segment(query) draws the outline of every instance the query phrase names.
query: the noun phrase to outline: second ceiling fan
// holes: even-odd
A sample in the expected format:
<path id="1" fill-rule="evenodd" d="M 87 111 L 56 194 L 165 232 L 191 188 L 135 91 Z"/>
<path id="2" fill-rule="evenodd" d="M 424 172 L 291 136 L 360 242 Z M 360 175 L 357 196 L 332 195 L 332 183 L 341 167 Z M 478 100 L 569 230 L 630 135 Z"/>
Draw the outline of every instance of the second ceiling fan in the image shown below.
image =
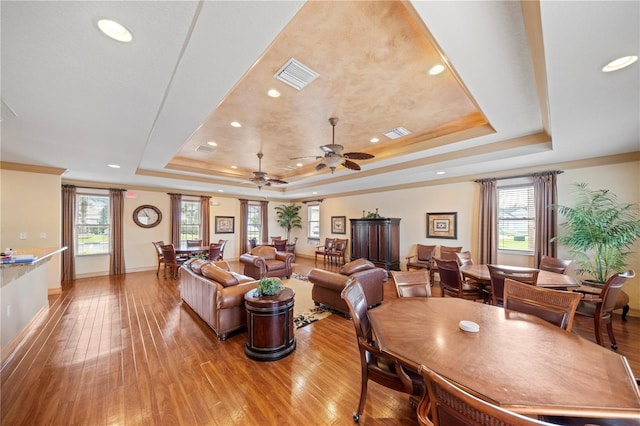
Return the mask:
<path id="1" fill-rule="evenodd" d="M 320 146 L 320 149 L 325 153 L 324 156 L 316 156 L 315 159 L 321 159 L 321 161 L 315 168 L 316 172 L 326 167 L 330 168 L 332 174 L 338 166 L 342 165 L 346 168 L 353 170 L 361 170 L 360 166 L 352 160 L 365 160 L 374 158 L 374 155 L 362 152 L 353 152 L 343 153 L 344 147 L 341 145 L 335 143 L 335 127 L 338 121 L 337 117 L 331 117 L 329 121 L 333 128 L 332 131 L 332 143 Z M 302 158 L 309 158 L 307 157 L 299 157 Z"/>

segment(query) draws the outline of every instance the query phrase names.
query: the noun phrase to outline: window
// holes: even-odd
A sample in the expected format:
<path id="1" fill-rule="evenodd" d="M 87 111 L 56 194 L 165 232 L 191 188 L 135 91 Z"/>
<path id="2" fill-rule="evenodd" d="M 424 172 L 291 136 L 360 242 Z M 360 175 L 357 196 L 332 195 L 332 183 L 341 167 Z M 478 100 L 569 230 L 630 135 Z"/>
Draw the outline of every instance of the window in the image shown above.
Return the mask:
<path id="1" fill-rule="evenodd" d="M 533 252 L 535 249 L 535 225 L 534 188 L 532 184 L 508 186 L 498 188 L 498 201 L 499 205 L 498 220 L 498 249 Z"/>
<path id="2" fill-rule="evenodd" d="M 76 215 L 75 226 L 76 230 L 75 234 L 76 254 L 80 256 L 85 255 L 109 254 L 110 250 L 110 208 L 108 195 L 86 194 L 76 194 Z"/>
<path id="3" fill-rule="evenodd" d="M 259 245 L 261 242 L 261 206 L 258 204 L 248 204 L 247 237 L 249 240 L 255 238 Z"/>
<path id="4" fill-rule="evenodd" d="M 308 239 L 320 239 L 320 205 L 309 205 L 308 208 Z"/>
<path id="5" fill-rule="evenodd" d="M 201 239 L 200 235 L 201 223 L 201 218 L 200 201 L 182 200 L 181 203 L 180 232 L 180 246 L 186 246 L 187 240 L 196 240 Z"/>

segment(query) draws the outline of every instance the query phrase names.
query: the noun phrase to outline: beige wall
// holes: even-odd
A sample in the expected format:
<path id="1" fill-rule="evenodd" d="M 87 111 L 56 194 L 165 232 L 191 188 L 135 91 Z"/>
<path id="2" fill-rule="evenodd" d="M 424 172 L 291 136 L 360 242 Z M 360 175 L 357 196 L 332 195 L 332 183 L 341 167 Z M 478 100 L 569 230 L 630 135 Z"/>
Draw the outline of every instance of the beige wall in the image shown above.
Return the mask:
<path id="1" fill-rule="evenodd" d="M 58 174 L 38 173 L 0 169 L 0 249 L 3 250 L 8 247 L 15 249 L 46 248 L 61 248 L 61 178 Z M 47 283 L 49 288 L 60 288 L 60 269 L 61 261 L 59 255 L 55 255 L 49 262 Z M 26 239 L 20 239 L 20 233 L 25 233 Z"/>

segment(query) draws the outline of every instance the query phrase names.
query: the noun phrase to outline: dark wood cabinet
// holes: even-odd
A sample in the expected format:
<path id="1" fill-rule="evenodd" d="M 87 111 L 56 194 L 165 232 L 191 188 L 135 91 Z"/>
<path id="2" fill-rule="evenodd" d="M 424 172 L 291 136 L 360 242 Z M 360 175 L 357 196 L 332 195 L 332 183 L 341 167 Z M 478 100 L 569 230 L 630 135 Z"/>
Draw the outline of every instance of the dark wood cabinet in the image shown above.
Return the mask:
<path id="1" fill-rule="evenodd" d="M 390 270 L 400 270 L 399 245 L 399 224 L 401 219 L 397 218 L 384 218 L 382 219 L 350 219 L 351 225 L 351 259 L 364 258 L 369 260 L 377 266 Z"/>

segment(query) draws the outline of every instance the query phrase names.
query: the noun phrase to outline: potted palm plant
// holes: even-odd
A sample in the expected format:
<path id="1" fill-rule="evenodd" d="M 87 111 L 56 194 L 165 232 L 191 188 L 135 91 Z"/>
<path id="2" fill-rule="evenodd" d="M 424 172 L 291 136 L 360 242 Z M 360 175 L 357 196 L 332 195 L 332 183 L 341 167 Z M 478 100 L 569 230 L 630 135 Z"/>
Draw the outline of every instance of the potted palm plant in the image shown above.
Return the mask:
<path id="1" fill-rule="evenodd" d="M 290 233 L 292 228 L 302 228 L 301 219 L 299 213 L 301 206 L 293 204 L 277 206 L 275 208 L 277 215 L 277 221 L 279 225 L 287 231 L 287 240 L 290 241 Z"/>
<path id="2" fill-rule="evenodd" d="M 575 183 L 575 202 L 573 206 L 554 205 L 560 215 L 565 218 L 565 222 L 560 225 L 562 231 L 556 240 L 559 244 L 567 246 L 573 255 L 577 265 L 576 273 L 590 277 L 587 281 L 603 284 L 611 274 L 624 271 L 627 266 L 627 260 L 631 253 L 630 249 L 640 237 L 640 220 L 638 216 L 638 203 L 618 203 L 617 196 L 608 190 L 600 189 L 591 189 L 584 183 Z"/>

